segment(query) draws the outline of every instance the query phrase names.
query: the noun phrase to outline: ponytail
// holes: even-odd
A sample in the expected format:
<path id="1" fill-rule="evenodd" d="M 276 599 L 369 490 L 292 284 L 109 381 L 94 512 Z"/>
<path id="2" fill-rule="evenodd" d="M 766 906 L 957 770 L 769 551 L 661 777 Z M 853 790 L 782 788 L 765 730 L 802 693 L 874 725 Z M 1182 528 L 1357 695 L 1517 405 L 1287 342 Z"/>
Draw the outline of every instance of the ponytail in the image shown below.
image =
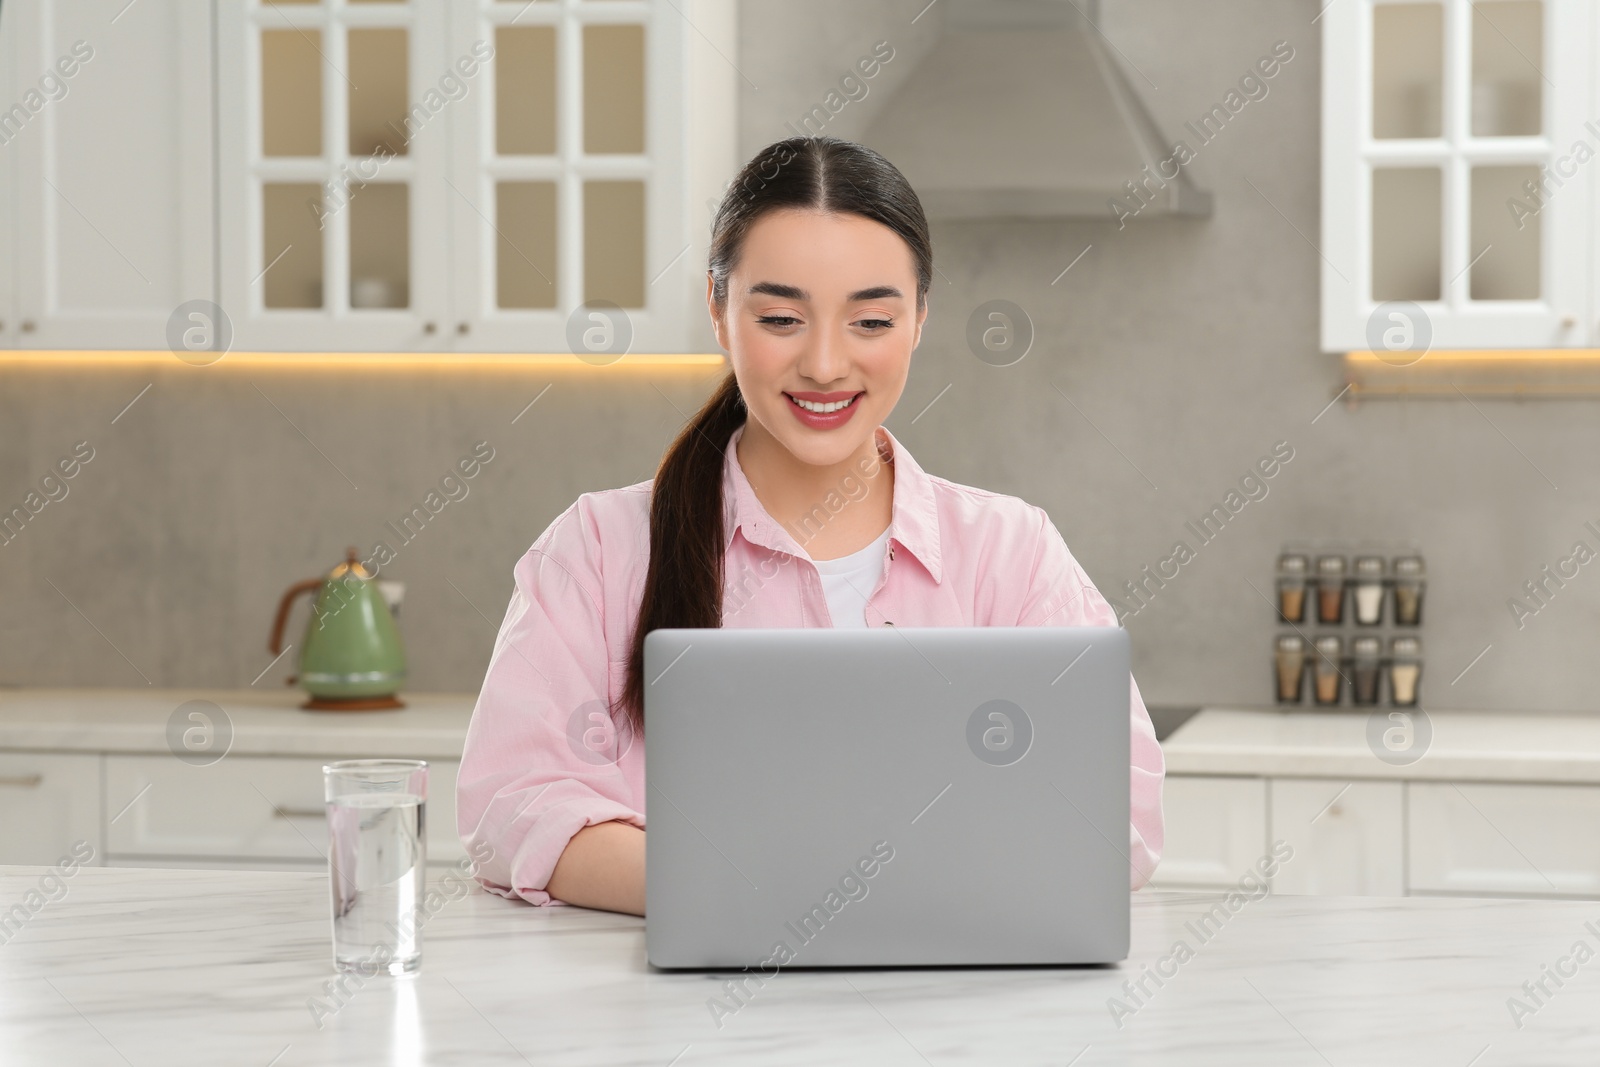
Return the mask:
<path id="1" fill-rule="evenodd" d="M 635 737 L 643 736 L 643 652 L 645 635 L 656 628 L 720 628 L 722 620 L 724 537 L 722 486 L 725 453 L 730 436 L 746 419 L 747 411 L 734 374 L 730 372 L 669 447 L 654 479 L 650 511 L 650 559 L 620 703 Z"/>

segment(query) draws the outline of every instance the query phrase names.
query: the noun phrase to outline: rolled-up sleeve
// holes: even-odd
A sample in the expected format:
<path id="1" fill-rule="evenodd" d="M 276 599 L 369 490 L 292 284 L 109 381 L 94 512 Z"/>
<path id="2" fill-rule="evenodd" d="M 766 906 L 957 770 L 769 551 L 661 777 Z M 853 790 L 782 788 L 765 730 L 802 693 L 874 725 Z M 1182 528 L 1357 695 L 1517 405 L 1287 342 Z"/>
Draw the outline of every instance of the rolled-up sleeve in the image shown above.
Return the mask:
<path id="1" fill-rule="evenodd" d="M 540 904 L 561 903 L 544 891 L 557 862 L 572 836 L 586 826 L 616 820 L 644 828 L 642 748 L 605 731 L 613 730 L 607 709 L 614 672 L 607 644 L 597 553 L 583 544 L 584 525 L 577 510 L 569 510 L 521 557 L 514 569 L 514 588 L 469 726 L 457 783 L 457 828 L 470 854 L 481 857 L 475 876 L 488 890 Z"/>
<path id="2" fill-rule="evenodd" d="M 1042 509 L 1036 509 L 1041 523 L 1027 595 L 1018 625 L 1120 626 L 1115 612 L 1071 554 L 1057 528 Z M 1130 866 L 1130 888 L 1138 889 L 1149 881 L 1159 863 L 1164 841 L 1162 798 L 1165 760 L 1137 684 L 1130 674 Z"/>

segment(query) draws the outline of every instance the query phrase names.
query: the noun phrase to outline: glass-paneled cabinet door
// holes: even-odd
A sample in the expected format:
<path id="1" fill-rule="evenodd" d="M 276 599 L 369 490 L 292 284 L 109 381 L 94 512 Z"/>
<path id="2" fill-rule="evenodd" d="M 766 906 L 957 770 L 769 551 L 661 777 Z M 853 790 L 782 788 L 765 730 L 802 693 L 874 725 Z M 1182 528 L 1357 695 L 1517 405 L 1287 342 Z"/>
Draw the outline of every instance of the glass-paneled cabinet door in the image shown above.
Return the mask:
<path id="1" fill-rule="evenodd" d="M 458 69 L 447 47 L 447 5 L 426 0 L 240 0 L 219 5 L 219 222 L 222 305 L 234 323 L 234 348 L 303 351 L 403 351 L 436 349 L 442 345 L 450 303 L 446 162 L 449 114 L 486 79 L 480 64 Z"/>
<path id="2" fill-rule="evenodd" d="M 492 70 L 474 93 L 456 129 L 450 186 L 456 291 L 455 348 L 476 351 L 574 353 L 598 364 L 614 362 L 625 353 L 684 351 L 686 294 L 695 280 L 684 199 L 686 81 L 684 15 L 664 0 L 461 0 L 454 4 L 453 50 L 492 54 Z"/>
<path id="3" fill-rule="evenodd" d="M 1587 304 L 1595 179 L 1589 161 L 1600 149 L 1600 126 L 1587 125 L 1590 77 L 1595 63 L 1594 14 L 1586 0 L 1343 0 L 1324 11 L 1322 342 L 1326 351 L 1374 350 L 1408 362 L 1427 349 L 1546 348 L 1595 344 Z"/>

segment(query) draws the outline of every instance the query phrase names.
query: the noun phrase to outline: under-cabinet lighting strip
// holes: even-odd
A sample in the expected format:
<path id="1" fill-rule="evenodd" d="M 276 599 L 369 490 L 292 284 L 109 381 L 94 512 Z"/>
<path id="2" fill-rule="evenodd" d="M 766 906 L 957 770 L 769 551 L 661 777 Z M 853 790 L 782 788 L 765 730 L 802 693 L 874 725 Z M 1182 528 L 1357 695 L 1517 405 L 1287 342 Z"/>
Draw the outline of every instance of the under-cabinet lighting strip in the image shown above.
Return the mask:
<path id="1" fill-rule="evenodd" d="M 1348 398 L 1412 398 L 1478 396 L 1512 398 L 1563 398 L 1600 396 L 1600 349 L 1544 349 L 1522 350 L 1434 350 L 1410 362 L 1407 354 L 1352 351 L 1343 356 Z"/>

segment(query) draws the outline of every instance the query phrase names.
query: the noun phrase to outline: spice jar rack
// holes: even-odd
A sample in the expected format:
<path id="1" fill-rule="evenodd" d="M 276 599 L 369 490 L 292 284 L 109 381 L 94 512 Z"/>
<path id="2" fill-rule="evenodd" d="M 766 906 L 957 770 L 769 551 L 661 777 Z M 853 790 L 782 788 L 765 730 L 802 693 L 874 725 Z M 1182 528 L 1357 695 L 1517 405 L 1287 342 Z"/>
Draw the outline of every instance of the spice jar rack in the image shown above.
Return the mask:
<path id="1" fill-rule="evenodd" d="M 1275 583 L 1275 605 L 1279 624 L 1291 627 L 1274 638 L 1273 686 L 1276 703 L 1283 707 L 1308 706 L 1320 709 L 1340 707 L 1411 706 L 1418 704 L 1422 666 L 1421 626 L 1426 579 L 1423 557 L 1413 546 L 1319 545 L 1307 546 L 1286 545 L 1278 558 Z"/>

